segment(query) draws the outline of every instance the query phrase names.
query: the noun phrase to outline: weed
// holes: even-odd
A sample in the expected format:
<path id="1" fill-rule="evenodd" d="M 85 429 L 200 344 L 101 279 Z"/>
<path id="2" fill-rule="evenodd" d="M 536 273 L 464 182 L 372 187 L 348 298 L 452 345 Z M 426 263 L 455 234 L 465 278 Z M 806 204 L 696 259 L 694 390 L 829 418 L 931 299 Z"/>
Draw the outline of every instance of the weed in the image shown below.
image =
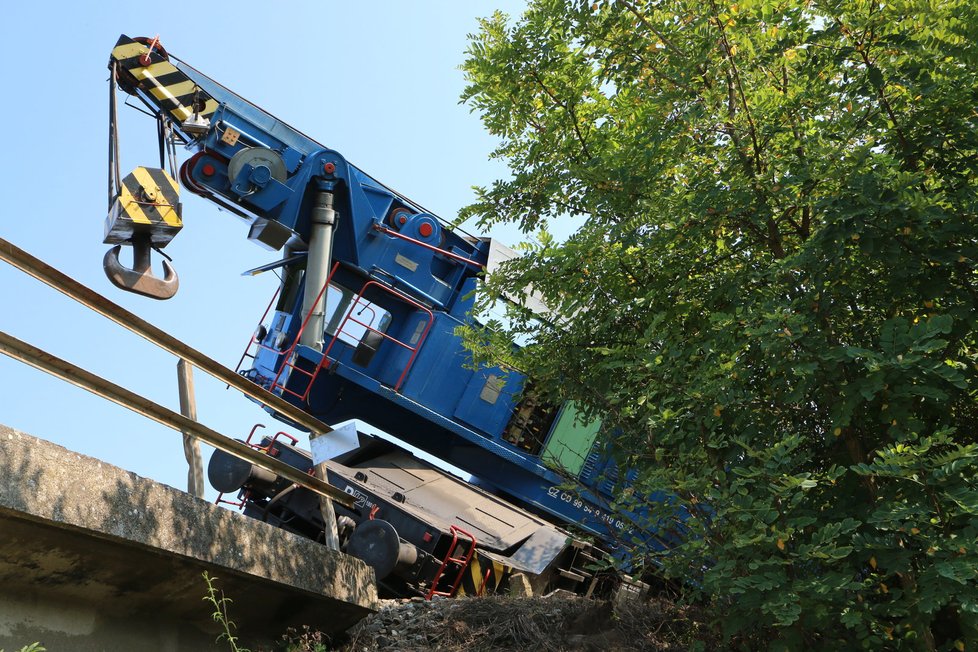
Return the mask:
<path id="1" fill-rule="evenodd" d="M 233 600 L 224 596 L 223 591 L 218 590 L 214 583 L 217 578 L 210 576 L 205 570 L 202 575 L 207 585 L 207 594 L 202 600 L 210 604 L 213 608 L 212 619 L 223 627 L 223 632 L 218 636 L 217 641 L 226 640 L 233 652 L 251 652 L 246 648 L 240 647 L 238 643 L 239 639 L 233 633 L 237 626 L 230 619 L 228 613 L 228 607 Z"/>
<path id="2" fill-rule="evenodd" d="M 285 652 L 329 652 L 332 648 L 332 642 L 329 636 L 319 631 L 311 629 L 308 625 L 304 625 L 301 632 L 294 628 L 289 628 L 282 638 L 285 648 Z"/>

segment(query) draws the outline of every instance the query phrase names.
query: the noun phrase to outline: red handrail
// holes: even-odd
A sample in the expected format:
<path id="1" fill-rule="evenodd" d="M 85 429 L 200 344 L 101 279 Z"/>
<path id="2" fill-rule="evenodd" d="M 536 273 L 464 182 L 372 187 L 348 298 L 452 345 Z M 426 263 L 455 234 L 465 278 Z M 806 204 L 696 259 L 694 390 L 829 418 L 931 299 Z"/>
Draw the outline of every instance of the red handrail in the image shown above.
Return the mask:
<path id="1" fill-rule="evenodd" d="M 435 595 L 450 597 L 455 594 L 474 553 L 477 543 L 475 537 L 467 531 L 452 525 L 450 529 L 452 536 L 452 541 L 440 566 L 433 578 L 426 599 L 431 600 Z M 450 563 L 458 565 L 457 575 L 449 591 L 440 591 L 436 589 L 446 569 Z M 451 557 L 459 544 L 459 534 L 468 538 L 470 543 L 463 557 Z"/>
<path id="2" fill-rule="evenodd" d="M 321 365 L 317 365 L 317 369 L 312 373 L 295 366 L 291 360 L 298 344 L 315 308 L 323 298 L 329 287 L 331 279 L 339 267 L 340 263 L 335 262 L 324 284 L 306 315 L 291 345 L 287 350 L 278 352 L 283 356 L 281 364 L 270 386 L 270 391 L 274 392 L 276 388 L 281 388 L 283 392 L 287 392 L 303 401 L 306 399 Z M 283 384 L 278 383 L 287 366 L 310 377 L 306 390 L 302 395 L 289 389 Z M 269 350 L 276 350 L 269 347 L 264 347 Z"/>
<path id="3" fill-rule="evenodd" d="M 370 331 L 380 334 L 384 338 L 412 352 L 394 388 L 395 392 L 399 390 L 406 375 L 415 360 L 419 350 L 432 326 L 434 319 L 433 312 L 427 307 L 406 295 L 387 285 L 371 279 L 363 285 L 356 298 L 352 303 L 339 327 L 323 352 L 323 361 L 327 360 L 328 354 L 338 339 L 348 321 L 352 321 Z M 414 307 L 427 313 L 428 317 L 426 325 L 415 346 L 404 343 L 388 334 L 358 320 L 353 317 L 353 312 L 370 286 L 374 286 L 394 296 L 398 299 Z M 321 360 L 320 366 L 324 365 Z"/>
<path id="4" fill-rule="evenodd" d="M 290 442 L 291 447 L 297 445 L 299 440 L 294 436 L 282 431 L 277 432 L 265 447 L 259 444 L 252 443 L 253 438 L 258 429 L 266 427 L 262 424 L 258 422 L 251 430 L 244 442 L 256 450 L 260 450 L 272 456 L 274 443 L 281 437 L 287 438 Z M 214 504 L 227 504 L 242 509 L 250 495 L 250 490 L 246 490 L 239 501 L 224 500 L 225 492 L 220 492 Z"/>
<path id="5" fill-rule="evenodd" d="M 216 505 L 223 504 L 227 504 L 236 507 L 240 509 L 243 508 L 250 494 L 250 490 L 246 490 L 240 501 L 233 501 L 224 499 L 225 492 L 219 493 L 215 502 Z M 254 435 L 259 428 L 265 428 L 263 424 L 257 423 L 251 430 L 245 441 L 245 443 L 259 450 L 261 447 L 251 443 Z"/>
<path id="6" fill-rule="evenodd" d="M 253 347 L 272 351 L 282 356 L 282 361 L 270 385 L 270 391 L 280 390 L 286 392 L 305 402 L 321 369 L 328 367 L 331 362 L 328 356 L 341 334 L 352 335 L 344 330 L 351 321 L 366 330 L 379 334 L 383 338 L 412 352 L 393 389 L 399 391 L 431 328 L 434 320 L 434 315 L 431 309 L 394 288 L 375 280 L 368 280 L 361 288 L 347 310 L 341 323 L 324 349 L 320 360 L 314 369 L 310 371 L 296 366 L 294 361 L 296 349 L 303 333 L 311 318 L 313 309 L 308 310 L 291 345 L 283 351 L 264 344 L 256 338 L 254 332 L 235 370 L 240 370 L 240 366 Z M 428 318 L 425 326 L 414 347 L 372 326 L 376 313 L 373 306 L 362 300 L 368 289 L 372 286 L 390 294 L 400 301 L 426 313 Z M 298 392 L 286 387 L 285 383 L 280 382 L 287 368 L 291 371 L 297 371 L 309 378 L 303 392 Z M 313 305 L 318 305 L 327 291 L 340 263 L 336 262 L 333 266 Z M 354 317 L 354 311 L 361 306 L 361 314 L 364 309 L 369 309 L 373 316 L 368 324 Z M 278 289 L 261 317 L 262 325 L 278 295 Z"/>
<path id="7" fill-rule="evenodd" d="M 426 249 L 430 250 L 454 260 L 460 262 L 482 269 L 485 266 L 481 263 L 438 247 L 403 234 L 380 224 L 374 224 L 373 229 L 394 237 L 400 238 Z"/>
<path id="8" fill-rule="evenodd" d="M 255 336 L 259 327 L 263 325 L 268 314 L 271 308 L 279 294 L 281 288 L 279 286 L 275 291 L 262 316 L 259 321 L 259 325 L 252 331 L 252 335 L 235 368 L 235 373 L 240 372 L 242 363 L 246 357 L 256 357 L 253 355 L 249 355 L 249 351 L 255 343 L 260 347 L 269 348 L 264 346 Z"/>
<path id="9" fill-rule="evenodd" d="M 481 583 L 477 590 L 476 595 L 477 597 L 481 597 L 485 594 L 485 590 L 490 576 L 492 571 L 491 562 L 490 561 L 482 578 Z"/>

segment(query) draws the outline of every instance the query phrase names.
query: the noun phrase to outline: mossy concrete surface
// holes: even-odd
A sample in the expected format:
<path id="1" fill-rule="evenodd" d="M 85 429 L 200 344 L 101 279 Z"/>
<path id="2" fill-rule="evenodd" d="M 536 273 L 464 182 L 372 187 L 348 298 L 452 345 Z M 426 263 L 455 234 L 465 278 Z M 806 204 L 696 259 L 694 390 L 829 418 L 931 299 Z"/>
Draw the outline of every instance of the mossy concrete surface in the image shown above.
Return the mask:
<path id="1" fill-rule="evenodd" d="M 217 578 L 215 585 L 230 599 L 229 612 L 244 645 L 255 646 L 273 642 L 290 626 L 308 625 L 324 632 L 342 631 L 375 609 L 377 599 L 373 571 L 361 561 L 105 463 L 0 425 L 0 649 L 14 650 L 38 640 L 50 650 L 97 651 L 105 650 L 150 651 L 229 649 L 214 642 L 221 630 L 211 618 L 212 610 L 202 599 L 207 590 L 202 572 Z"/>

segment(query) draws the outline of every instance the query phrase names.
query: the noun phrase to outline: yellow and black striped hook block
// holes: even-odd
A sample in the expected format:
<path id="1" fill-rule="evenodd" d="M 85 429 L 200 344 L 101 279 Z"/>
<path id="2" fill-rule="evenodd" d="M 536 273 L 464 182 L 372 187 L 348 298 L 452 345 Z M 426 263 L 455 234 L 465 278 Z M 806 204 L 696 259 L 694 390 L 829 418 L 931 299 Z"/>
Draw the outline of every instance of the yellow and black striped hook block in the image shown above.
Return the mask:
<path id="1" fill-rule="evenodd" d="M 123 179 L 118 194 L 112 203 L 106 220 L 104 244 L 116 245 L 105 254 L 103 265 L 107 276 L 112 283 L 122 289 L 158 299 L 168 299 L 177 292 L 178 279 L 175 271 L 167 261 L 163 261 L 164 279 L 153 276 L 151 268 L 151 248 L 159 249 L 167 245 L 182 228 L 181 211 L 178 185 L 164 170 L 157 168 L 138 167 Z M 133 246 L 133 268 L 125 268 L 118 259 L 122 244 Z"/>

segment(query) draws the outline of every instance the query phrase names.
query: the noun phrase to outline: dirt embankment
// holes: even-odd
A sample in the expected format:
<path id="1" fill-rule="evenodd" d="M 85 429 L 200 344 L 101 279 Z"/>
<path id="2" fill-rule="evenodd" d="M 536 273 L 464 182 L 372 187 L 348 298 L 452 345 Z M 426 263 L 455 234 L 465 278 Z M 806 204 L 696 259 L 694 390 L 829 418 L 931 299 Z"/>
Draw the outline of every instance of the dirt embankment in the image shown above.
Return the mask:
<path id="1" fill-rule="evenodd" d="M 656 600 L 645 602 L 634 601 L 621 604 L 562 596 L 540 598 L 502 597 L 439 599 L 429 602 L 420 599 L 384 601 L 382 609 L 353 628 L 338 649 L 344 652 L 439 650 L 448 652 L 533 651 L 563 651 L 688 650 L 694 640 L 702 640 L 708 649 L 715 649 L 706 637 L 701 618 L 692 610 Z"/>

